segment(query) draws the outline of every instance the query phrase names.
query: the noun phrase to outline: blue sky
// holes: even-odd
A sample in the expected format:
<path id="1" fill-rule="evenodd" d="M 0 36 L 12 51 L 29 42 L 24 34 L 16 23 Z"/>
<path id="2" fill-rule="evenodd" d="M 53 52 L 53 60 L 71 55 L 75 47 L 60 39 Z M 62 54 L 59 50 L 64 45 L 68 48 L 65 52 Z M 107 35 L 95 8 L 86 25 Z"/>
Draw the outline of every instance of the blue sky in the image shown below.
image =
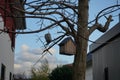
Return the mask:
<path id="1" fill-rule="evenodd" d="M 27 72 L 31 69 L 30 68 L 34 63 L 35 62 L 39 59 L 41 50 L 42 49 L 41 46 L 42 46 L 40 42 L 38 40 L 38 36 L 43 37 L 44 37 L 45 32 L 37 34 L 27 34 L 17 35 L 16 40 L 15 57 L 15 73 L 19 72 L 23 72 L 23 71 Z M 93 20 L 99 11 L 111 5 L 116 4 L 116 2 L 117 0 L 90 0 L 89 13 L 89 19 L 90 21 Z M 51 67 L 55 67 L 55 65 L 60 64 L 72 63 L 73 61 L 73 56 L 69 56 L 59 55 L 59 46 L 57 45 L 55 46 L 50 50 L 54 53 L 53 54 L 52 56 L 48 54 L 47 56 L 46 54 L 46 59 L 47 57 L 49 61 L 50 61 L 52 65 Z M 40 25 L 36 23 L 36 19 L 27 19 L 26 23 L 27 27 L 33 28 L 32 27 L 36 28 Z M 102 35 L 102 33 L 96 30 L 90 37 L 91 38 L 89 39 L 94 41 Z M 118 22 L 118 17 L 113 17 L 116 18 L 111 24 L 110 28 Z M 53 33 L 52 35 L 56 36 L 58 35 Z M 103 23 L 105 21 L 102 21 L 99 23 Z M 119 3 L 120 5 L 120 1 L 118 0 L 119 1 Z M 40 64 L 41 63 L 37 64 L 40 65 Z M 89 45 L 91 44 L 90 42 Z M 42 33 L 42 36 L 41 35 Z"/>

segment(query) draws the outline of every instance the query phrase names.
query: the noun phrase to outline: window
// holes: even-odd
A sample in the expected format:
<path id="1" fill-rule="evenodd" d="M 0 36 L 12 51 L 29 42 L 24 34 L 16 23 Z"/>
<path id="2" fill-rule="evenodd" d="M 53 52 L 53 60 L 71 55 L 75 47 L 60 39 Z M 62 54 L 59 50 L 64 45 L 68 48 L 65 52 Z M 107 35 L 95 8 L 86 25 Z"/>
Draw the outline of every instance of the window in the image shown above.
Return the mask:
<path id="1" fill-rule="evenodd" d="M 1 67 L 1 80 L 5 80 L 5 72 L 6 68 L 4 64 L 2 64 Z"/>
<path id="2" fill-rule="evenodd" d="M 9 80 L 12 80 L 12 73 L 10 72 L 9 76 Z"/>
<path id="3" fill-rule="evenodd" d="M 109 74 L 108 67 L 104 68 L 104 80 L 109 80 Z"/>

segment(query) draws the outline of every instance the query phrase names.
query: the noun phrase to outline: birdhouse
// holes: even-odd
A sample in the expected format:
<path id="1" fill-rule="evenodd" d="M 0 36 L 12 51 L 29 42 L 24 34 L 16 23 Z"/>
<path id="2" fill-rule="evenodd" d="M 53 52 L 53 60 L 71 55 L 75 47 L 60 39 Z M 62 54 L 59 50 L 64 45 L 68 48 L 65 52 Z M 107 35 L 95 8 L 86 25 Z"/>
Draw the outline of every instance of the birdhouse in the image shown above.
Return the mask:
<path id="1" fill-rule="evenodd" d="M 71 37 L 67 37 L 69 38 L 65 38 L 59 45 L 60 49 L 59 48 L 60 54 L 67 55 L 74 55 L 76 52 L 76 47 L 75 43 L 72 39 Z"/>

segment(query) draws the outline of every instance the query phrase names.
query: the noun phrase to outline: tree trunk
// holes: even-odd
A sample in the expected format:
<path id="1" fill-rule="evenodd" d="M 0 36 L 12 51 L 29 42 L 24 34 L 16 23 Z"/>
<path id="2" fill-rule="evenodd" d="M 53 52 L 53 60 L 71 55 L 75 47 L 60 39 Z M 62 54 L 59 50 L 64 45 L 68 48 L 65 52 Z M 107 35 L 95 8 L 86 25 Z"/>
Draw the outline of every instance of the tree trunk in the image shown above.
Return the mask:
<path id="1" fill-rule="evenodd" d="M 86 60 L 87 50 L 88 42 L 87 40 L 89 36 L 88 35 L 88 31 L 87 27 L 88 23 L 88 6 L 89 8 L 88 4 L 88 0 L 79 0 L 78 13 L 79 11 L 78 16 L 78 23 L 77 36 L 75 37 L 76 47 L 76 52 L 74 60 L 73 69 L 74 69 L 73 80 L 85 80 L 86 65 Z"/>
<path id="2" fill-rule="evenodd" d="M 73 64 L 74 67 L 74 71 L 73 80 L 85 80 L 86 64 L 86 60 L 87 50 L 87 41 L 83 39 L 79 39 L 77 42 L 76 52 L 77 50 L 74 61 L 74 66 Z"/>

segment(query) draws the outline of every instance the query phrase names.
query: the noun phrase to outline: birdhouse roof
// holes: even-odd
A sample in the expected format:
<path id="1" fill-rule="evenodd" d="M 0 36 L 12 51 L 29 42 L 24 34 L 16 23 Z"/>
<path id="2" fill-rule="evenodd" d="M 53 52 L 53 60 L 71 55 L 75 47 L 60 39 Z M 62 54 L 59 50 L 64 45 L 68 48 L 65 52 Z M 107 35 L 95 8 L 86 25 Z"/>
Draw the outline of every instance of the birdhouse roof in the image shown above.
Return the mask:
<path id="1" fill-rule="evenodd" d="M 64 39 L 59 45 L 60 46 L 65 45 L 70 39 L 75 45 L 75 43 L 71 37 L 68 37 Z"/>

